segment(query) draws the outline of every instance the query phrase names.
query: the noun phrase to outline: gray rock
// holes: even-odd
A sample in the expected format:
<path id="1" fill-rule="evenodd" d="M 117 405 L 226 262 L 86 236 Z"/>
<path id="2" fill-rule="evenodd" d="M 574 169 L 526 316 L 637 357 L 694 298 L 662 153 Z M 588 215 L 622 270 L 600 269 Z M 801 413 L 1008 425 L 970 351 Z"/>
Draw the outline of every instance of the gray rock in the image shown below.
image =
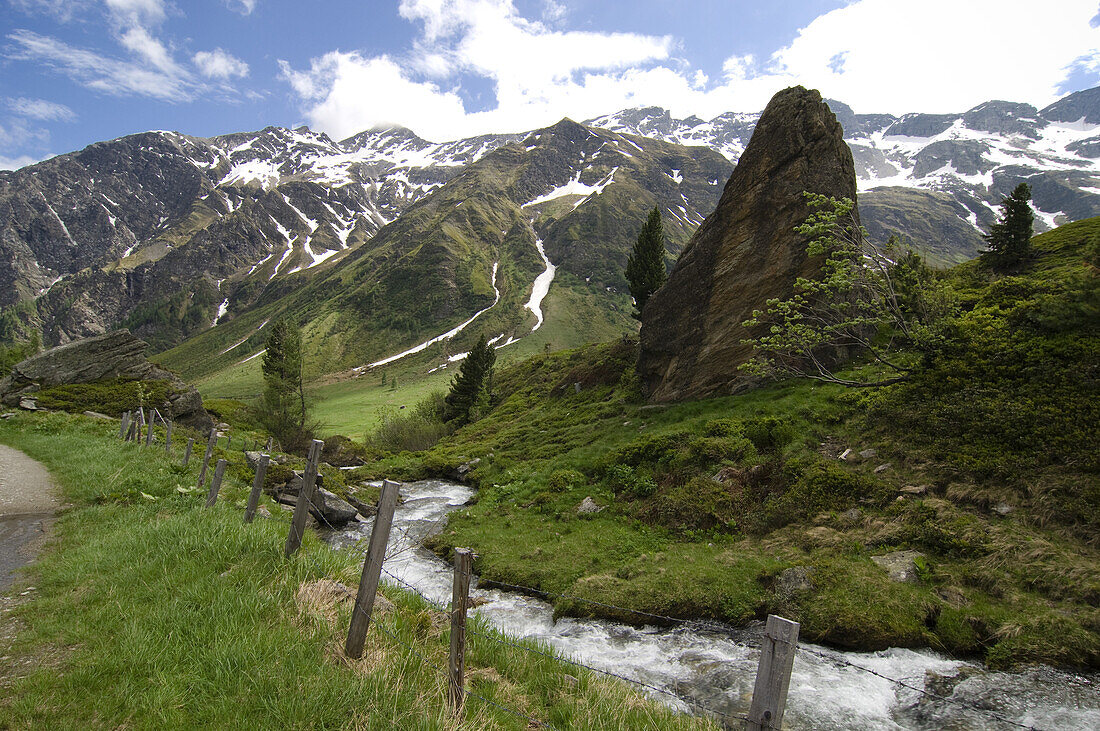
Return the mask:
<path id="1" fill-rule="evenodd" d="M 859 522 L 862 517 L 862 511 L 857 508 L 852 508 L 842 513 L 845 520 L 853 524 Z"/>
<path id="2" fill-rule="evenodd" d="M 928 485 L 922 485 L 915 486 L 911 485 L 907 485 L 900 488 L 899 492 L 905 495 L 909 495 L 918 496 L 926 494 L 928 490 Z"/>
<path id="3" fill-rule="evenodd" d="M 891 463 L 884 463 L 874 468 L 873 473 L 876 474 L 880 474 L 891 468 Z"/>
<path id="4" fill-rule="evenodd" d="M 5 420 L 9 419 L 14 418 L 16 414 L 13 412 L 5 412 L 7 413 L 0 414 L 0 419 L 4 419 Z"/>
<path id="5" fill-rule="evenodd" d="M 586 496 L 576 507 L 576 513 L 580 515 L 590 514 L 594 514 L 602 511 L 604 508 L 598 505 L 590 496 Z"/>
<path id="6" fill-rule="evenodd" d="M 797 278 L 816 276 L 822 260 L 806 255 L 807 237 L 794 231 L 811 213 L 803 192 L 808 190 L 837 197 L 857 198 L 852 151 L 844 141 L 842 127 L 818 92 L 795 86 L 776 93 L 760 117 L 749 142 L 723 191 L 717 209 L 701 224 L 680 255 L 665 285 L 651 297 L 641 315 L 640 348 L 636 371 L 649 398 L 660 403 L 729 394 L 753 380 L 737 369 L 754 355 L 752 346 L 744 341 L 763 332 L 765 326 L 747 330 L 742 324 L 770 298 L 790 297 Z"/>
<path id="7" fill-rule="evenodd" d="M 877 450 L 873 448 L 870 448 L 859 451 L 859 456 L 863 459 L 869 459 L 873 458 L 877 456 Z"/>
<path id="8" fill-rule="evenodd" d="M 93 411 L 84 411 L 82 415 L 92 418 L 102 420 L 113 420 L 113 417 L 108 416 L 108 415 Z"/>
<path id="9" fill-rule="evenodd" d="M 1002 516 L 1006 516 L 1012 512 L 1013 512 L 1015 508 L 1007 503 L 1001 502 L 993 507 L 993 511 Z"/>
<path id="10" fill-rule="evenodd" d="M 481 462 L 481 458 L 475 458 L 460 465 L 455 469 L 454 474 L 455 479 L 464 482 L 468 474 Z"/>
<path id="11" fill-rule="evenodd" d="M 18 403 L 19 408 L 32 411 L 38 410 L 37 402 L 33 399 L 27 398 L 21 398 Z"/>
<path id="12" fill-rule="evenodd" d="M 847 448 L 839 455 L 838 459 L 843 461 L 847 461 L 852 462 L 857 460 L 857 456 L 853 449 Z"/>
<path id="13" fill-rule="evenodd" d="M 815 586 L 810 578 L 816 570 L 811 566 L 796 566 L 783 570 L 777 578 L 774 587 L 776 595 L 781 598 L 787 598 L 798 592 L 815 590 Z"/>
<path id="14" fill-rule="evenodd" d="M 338 496 L 322 488 L 317 491 L 320 505 L 313 506 L 317 509 L 310 512 L 323 524 L 335 528 L 342 527 L 355 518 L 358 512 L 356 508 Z"/>
<path id="15" fill-rule="evenodd" d="M 911 550 L 905 550 L 878 556 L 871 556 L 872 561 L 886 570 L 891 580 L 901 583 L 919 583 L 919 575 L 916 560 L 925 558 L 923 553 Z"/>
<path id="16" fill-rule="evenodd" d="M 202 431 L 208 431 L 214 423 L 203 407 L 200 394 L 172 373 L 157 366 L 145 358 L 146 343 L 124 330 L 75 341 L 46 350 L 13 366 L 11 373 L 0 381 L 0 400 L 10 405 L 17 405 L 30 394 L 43 388 L 60 385 L 86 383 L 110 379 L 168 381 L 171 387 L 167 400 L 160 404 L 150 404 L 166 417 Z"/>
<path id="17" fill-rule="evenodd" d="M 246 461 L 249 467 L 253 472 L 257 469 L 261 459 L 262 453 L 255 451 L 246 451 L 244 454 Z"/>

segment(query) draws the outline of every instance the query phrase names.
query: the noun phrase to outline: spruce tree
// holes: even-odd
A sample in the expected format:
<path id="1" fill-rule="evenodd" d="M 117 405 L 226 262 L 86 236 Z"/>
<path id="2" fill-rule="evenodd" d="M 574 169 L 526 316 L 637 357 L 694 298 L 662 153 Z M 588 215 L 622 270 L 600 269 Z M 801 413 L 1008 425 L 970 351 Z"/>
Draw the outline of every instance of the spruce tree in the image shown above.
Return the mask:
<path id="1" fill-rule="evenodd" d="M 302 358 L 300 332 L 284 318 L 280 318 L 273 324 L 265 345 L 266 349 L 262 361 L 262 370 L 265 384 L 260 407 L 260 419 L 267 429 L 287 448 L 294 448 L 305 436 L 306 409 L 302 373 Z"/>
<path id="2" fill-rule="evenodd" d="M 983 236 L 988 245 L 988 251 L 984 253 L 982 258 L 997 269 L 1009 269 L 1029 257 L 1034 214 L 1030 204 L 1031 190 L 1027 183 L 1019 183 L 1010 195 L 1005 197 L 1000 204 L 1001 212 L 998 221 L 991 226 L 989 233 Z"/>
<path id="3" fill-rule="evenodd" d="M 655 206 L 642 228 L 628 261 L 625 273 L 629 284 L 629 289 L 636 308 L 635 317 L 639 318 L 644 307 L 650 296 L 664 284 L 667 275 L 664 258 L 665 248 L 662 220 L 659 207 Z"/>
<path id="4" fill-rule="evenodd" d="M 479 408 L 486 408 L 489 402 L 493 371 L 496 357 L 495 351 L 482 334 L 477 343 L 460 365 L 459 372 L 452 381 L 451 388 L 444 401 L 444 421 L 455 421 L 460 425 L 468 423 L 474 419 Z"/>

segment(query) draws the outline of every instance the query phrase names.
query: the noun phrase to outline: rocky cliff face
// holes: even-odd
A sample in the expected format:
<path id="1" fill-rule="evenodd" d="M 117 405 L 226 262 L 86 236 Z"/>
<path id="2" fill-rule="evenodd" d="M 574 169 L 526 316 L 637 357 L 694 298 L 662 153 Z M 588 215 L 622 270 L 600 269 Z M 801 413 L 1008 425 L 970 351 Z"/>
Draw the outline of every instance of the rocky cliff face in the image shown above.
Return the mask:
<path id="1" fill-rule="evenodd" d="M 854 161 L 840 125 L 818 92 L 794 86 L 775 95 L 763 113 L 752 137 L 723 192 L 718 208 L 704 221 L 680 257 L 665 286 L 651 298 L 642 314 L 641 343 L 638 373 L 651 400 L 670 401 L 732 393 L 743 380 L 736 368 L 751 355 L 751 348 L 740 341 L 751 334 L 740 324 L 770 298 L 790 295 L 796 277 L 815 275 L 821 263 L 806 257 L 806 239 L 793 231 L 809 214 L 803 191 L 856 199 Z"/>
<path id="2" fill-rule="evenodd" d="M 0 380 L 0 402 L 11 405 L 18 404 L 22 397 L 32 395 L 41 389 L 62 385 L 92 383 L 108 380 L 141 381 L 168 381 L 170 386 L 166 403 L 149 405 L 159 409 L 166 417 L 204 431 L 213 426 L 213 421 L 203 407 L 200 395 L 194 388 L 184 383 L 174 374 L 158 367 L 143 356 L 147 345 L 125 329 L 99 336 L 76 341 L 47 350 L 15 365 L 10 375 Z"/>

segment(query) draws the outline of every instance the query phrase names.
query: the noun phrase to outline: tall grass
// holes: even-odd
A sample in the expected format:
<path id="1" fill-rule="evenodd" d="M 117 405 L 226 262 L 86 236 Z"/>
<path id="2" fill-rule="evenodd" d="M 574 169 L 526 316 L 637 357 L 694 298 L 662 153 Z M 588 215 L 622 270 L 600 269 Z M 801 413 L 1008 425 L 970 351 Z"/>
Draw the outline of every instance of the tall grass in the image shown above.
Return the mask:
<path id="1" fill-rule="evenodd" d="M 418 403 L 412 410 L 401 411 L 390 407 L 382 411 L 379 427 L 367 436 L 368 445 L 380 450 L 398 453 L 405 451 L 415 452 L 429 449 L 454 430 L 443 421 L 444 393 L 434 392 Z"/>
<path id="2" fill-rule="evenodd" d="M 332 551 L 308 532 L 301 551 L 288 561 L 281 554 L 289 519 L 269 503 L 273 516 L 244 526 L 240 510 L 248 485 L 228 474 L 217 506 L 204 510 L 202 493 L 194 489 L 198 459 L 186 470 L 179 467 L 179 456 L 118 441 L 116 425 L 60 414 L 38 414 L 0 422 L 0 439 L 48 465 L 70 507 L 61 513 L 51 543 L 25 579 L 34 586 L 25 603 L 0 619 L 0 624 L 24 626 L 0 664 L 0 729 L 80 728 L 497 729 L 525 728 L 529 722 L 471 696 L 461 722 L 446 706 L 442 669 L 448 640 L 446 616 L 411 595 L 384 587 L 395 608 L 378 613 L 361 661 L 348 661 L 341 650 L 350 615 L 349 601 L 338 596 L 321 609 L 300 601 L 301 588 L 326 577 L 353 586 L 360 570 L 357 556 Z M 702 720 L 676 715 L 617 684 L 612 685 L 550 659 L 479 640 L 470 643 L 468 675 L 472 692 L 562 728 L 714 728 Z M 30 666 L 32 672 L 21 678 L 10 668 Z"/>

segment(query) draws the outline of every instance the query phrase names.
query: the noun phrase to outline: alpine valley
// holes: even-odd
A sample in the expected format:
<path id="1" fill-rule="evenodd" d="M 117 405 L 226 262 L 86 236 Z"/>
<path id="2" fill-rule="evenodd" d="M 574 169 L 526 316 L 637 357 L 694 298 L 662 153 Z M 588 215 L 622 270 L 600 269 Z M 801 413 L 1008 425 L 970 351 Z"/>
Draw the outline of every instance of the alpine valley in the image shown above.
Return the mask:
<path id="1" fill-rule="evenodd" d="M 147 132 L 97 144 L 11 172 L 0 172 L 0 303 L 55 345 L 125 326 L 164 353 L 160 359 L 192 380 L 249 362 L 263 347 L 265 323 L 288 311 L 302 327 L 310 377 L 383 364 L 411 349 L 427 370 L 457 359 L 481 332 L 499 347 L 516 343 L 547 326 L 538 345 L 561 347 L 606 339 L 636 329 L 622 271 L 645 214 L 656 205 L 663 212 L 670 264 L 712 210 L 760 115 L 727 113 L 706 122 L 653 107 L 628 110 L 579 123 L 566 119 L 541 130 L 432 143 L 403 128 L 371 129 L 339 142 L 307 129 L 271 128 L 204 139 L 175 132 Z M 1039 230 L 1100 214 L 1100 87 L 1071 95 L 1040 111 L 1027 104 L 991 101 L 959 114 L 857 114 L 840 102 L 830 101 L 855 158 L 861 221 L 879 241 L 895 233 L 940 266 L 976 257 L 1002 197 L 1023 179 L 1031 185 Z"/>

